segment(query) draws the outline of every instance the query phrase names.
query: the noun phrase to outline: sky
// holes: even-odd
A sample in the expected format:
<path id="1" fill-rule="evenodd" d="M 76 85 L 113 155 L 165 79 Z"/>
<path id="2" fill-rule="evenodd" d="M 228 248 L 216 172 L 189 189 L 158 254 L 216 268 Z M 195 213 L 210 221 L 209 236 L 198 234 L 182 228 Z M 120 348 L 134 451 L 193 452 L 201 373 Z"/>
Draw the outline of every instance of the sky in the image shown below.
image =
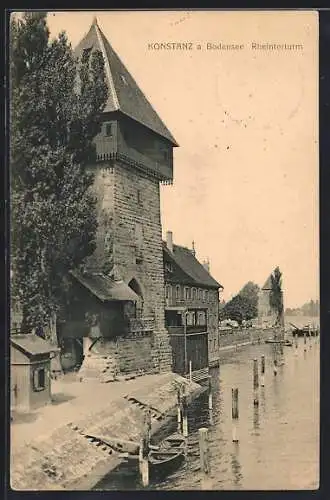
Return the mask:
<path id="1" fill-rule="evenodd" d="M 311 299 L 319 299 L 318 131 L 318 21 L 316 12 L 263 12 L 151 11 L 131 12 L 127 11 L 85 12 L 49 12 L 48 22 L 52 37 L 65 30 L 74 48 L 87 32 L 95 15 L 101 29 L 179 144 L 174 151 L 174 183 L 161 187 L 162 223 L 164 238 L 167 230 L 172 230 L 174 243 L 190 247 L 195 241 L 196 255 L 199 260 L 209 259 L 212 276 L 224 286 L 222 297 L 226 300 L 237 293 L 248 280 L 262 286 L 276 265 L 282 270 L 285 307 L 297 307 Z M 154 43 L 192 43 L 192 50 L 156 50 Z M 301 47 L 289 50 L 253 49 L 253 44 L 294 44 Z M 241 50 L 208 49 L 206 44 L 237 44 L 245 46 Z"/>

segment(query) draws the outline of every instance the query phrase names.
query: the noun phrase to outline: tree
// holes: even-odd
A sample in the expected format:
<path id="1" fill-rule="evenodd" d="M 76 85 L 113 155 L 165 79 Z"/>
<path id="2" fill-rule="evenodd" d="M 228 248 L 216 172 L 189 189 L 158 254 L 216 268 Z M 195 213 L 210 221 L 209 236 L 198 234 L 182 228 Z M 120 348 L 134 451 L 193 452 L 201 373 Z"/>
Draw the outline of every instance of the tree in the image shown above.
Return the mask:
<path id="1" fill-rule="evenodd" d="M 76 61 L 65 34 L 61 33 L 56 39 L 50 41 L 45 12 L 23 13 L 22 19 L 11 18 L 10 59 L 10 76 L 11 92 L 10 113 L 11 239 L 12 297 L 21 304 L 23 316 L 22 330 L 27 331 L 40 324 L 45 325 L 64 305 L 70 290 L 69 271 L 83 265 L 85 258 L 94 251 L 97 222 L 95 206 L 96 201 L 90 192 L 94 177 L 87 167 L 95 159 L 93 140 L 99 129 L 99 117 L 105 106 L 107 95 L 103 57 L 100 52 L 84 51 L 81 61 Z"/>
<path id="2" fill-rule="evenodd" d="M 269 300 L 271 308 L 273 309 L 276 315 L 275 326 L 283 326 L 284 322 L 284 308 L 283 303 L 282 280 L 282 274 L 279 268 L 277 266 L 271 275 L 271 287 Z"/>
<path id="3" fill-rule="evenodd" d="M 255 305 L 251 304 L 250 300 L 245 297 L 238 294 L 232 298 L 229 302 L 227 302 L 220 312 L 220 320 L 228 319 L 236 321 L 241 325 L 244 320 L 251 320 L 257 316 L 257 311 Z"/>
<path id="4" fill-rule="evenodd" d="M 259 286 L 251 281 L 248 281 L 244 286 L 239 293 L 240 296 L 246 300 L 247 300 L 251 307 L 252 313 L 253 315 L 251 319 L 258 316 L 258 308 L 259 290 L 260 290 Z"/>

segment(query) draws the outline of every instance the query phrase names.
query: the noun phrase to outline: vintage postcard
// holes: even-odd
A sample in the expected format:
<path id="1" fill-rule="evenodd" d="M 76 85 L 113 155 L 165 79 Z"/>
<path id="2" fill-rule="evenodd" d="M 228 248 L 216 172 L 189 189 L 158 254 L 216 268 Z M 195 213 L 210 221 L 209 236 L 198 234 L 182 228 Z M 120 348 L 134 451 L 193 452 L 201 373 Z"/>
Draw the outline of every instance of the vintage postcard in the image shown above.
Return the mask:
<path id="1" fill-rule="evenodd" d="M 313 11 L 106 11 L 11 12 L 10 21 L 10 197 L 11 201 L 10 298 L 10 485 L 13 490 L 311 490 L 319 488 L 319 398 L 320 332 L 319 314 L 318 13 Z"/>

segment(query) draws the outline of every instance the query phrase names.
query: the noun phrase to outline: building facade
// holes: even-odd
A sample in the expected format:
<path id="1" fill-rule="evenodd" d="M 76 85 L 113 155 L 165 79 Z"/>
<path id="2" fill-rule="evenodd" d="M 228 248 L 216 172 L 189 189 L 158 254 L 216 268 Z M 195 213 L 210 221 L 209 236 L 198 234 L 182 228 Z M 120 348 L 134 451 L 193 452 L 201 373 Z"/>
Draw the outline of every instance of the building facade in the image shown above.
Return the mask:
<path id="1" fill-rule="evenodd" d="M 66 344 L 68 351 L 80 343 L 83 361 L 81 370 L 97 371 L 97 358 L 108 359 L 108 368 L 122 372 L 171 370 L 172 355 L 168 332 L 165 327 L 165 311 L 162 233 L 160 211 L 160 183 L 171 184 L 173 177 L 173 149 L 177 143 L 144 95 L 94 20 L 92 26 L 75 51 L 75 56 L 80 57 L 84 50 L 99 50 L 103 54 L 109 94 L 107 103 L 101 119 L 101 130 L 95 139 L 96 149 L 96 163 L 89 166 L 95 175 L 94 190 L 97 200 L 98 225 L 95 252 L 88 260 L 84 269 L 72 272 L 72 279 L 77 291 L 70 318 L 62 325 L 60 336 L 62 344 Z"/>
<path id="2" fill-rule="evenodd" d="M 201 376 L 208 372 L 208 367 L 219 364 L 219 333 L 218 329 L 219 307 L 219 291 L 224 288 L 209 274 L 209 263 L 202 264 L 197 260 L 194 249 L 190 249 L 174 244 L 172 233 L 168 230 L 166 240 L 163 244 L 164 272 L 165 276 L 165 323 L 170 334 L 173 351 L 173 369 L 178 372 L 187 373 L 189 369 L 189 360 L 192 364 L 192 370 Z"/>
<path id="3" fill-rule="evenodd" d="M 10 376 L 11 394 L 10 406 L 14 410 L 20 410 L 27 411 L 35 409 L 51 402 L 51 357 L 59 350 L 43 339 L 33 334 L 15 334 L 10 337 L 10 354 L 11 372 Z"/>
<path id="4" fill-rule="evenodd" d="M 263 286 L 259 291 L 258 302 L 258 321 L 260 326 L 265 327 L 272 327 L 275 325 L 277 318 L 276 312 L 275 312 L 270 303 L 270 298 L 272 286 L 271 274 L 267 279 Z"/>

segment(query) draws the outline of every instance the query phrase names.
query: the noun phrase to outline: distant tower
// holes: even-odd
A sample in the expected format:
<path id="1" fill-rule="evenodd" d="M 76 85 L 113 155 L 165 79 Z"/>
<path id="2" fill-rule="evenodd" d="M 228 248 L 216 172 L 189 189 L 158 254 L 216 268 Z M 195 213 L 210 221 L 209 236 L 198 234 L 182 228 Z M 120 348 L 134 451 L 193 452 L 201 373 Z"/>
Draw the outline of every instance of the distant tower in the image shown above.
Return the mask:
<path id="1" fill-rule="evenodd" d="M 260 325 L 266 324 L 272 327 L 276 321 L 276 313 L 271 306 L 270 302 L 270 298 L 272 287 L 272 283 L 271 276 L 270 274 L 263 286 L 259 291 L 258 304 L 258 321 Z"/>
<path id="2" fill-rule="evenodd" d="M 89 167 L 95 171 L 95 181 L 94 188 L 98 204 L 98 216 L 97 245 L 95 253 L 88 262 L 85 284 L 89 279 L 110 279 L 116 283 L 120 283 L 123 291 L 127 286 L 136 294 L 137 300 L 134 308 L 125 295 L 108 300 L 103 306 L 107 311 L 118 310 L 128 319 L 143 322 L 145 318 L 153 319 L 152 326 L 153 330 L 151 347 L 154 364 L 161 371 L 171 369 L 171 350 L 164 319 L 164 280 L 160 207 L 160 183 L 173 183 L 173 149 L 177 143 L 105 37 L 95 19 L 89 31 L 75 50 L 75 56 L 80 57 L 84 50 L 99 50 L 103 55 L 109 94 L 107 103 L 101 119 L 102 125 L 101 130 L 95 140 L 97 151 L 96 163 Z M 110 327 L 107 335 L 110 341 L 113 337 Z M 131 336 L 131 332 L 129 327 L 125 335 Z"/>

